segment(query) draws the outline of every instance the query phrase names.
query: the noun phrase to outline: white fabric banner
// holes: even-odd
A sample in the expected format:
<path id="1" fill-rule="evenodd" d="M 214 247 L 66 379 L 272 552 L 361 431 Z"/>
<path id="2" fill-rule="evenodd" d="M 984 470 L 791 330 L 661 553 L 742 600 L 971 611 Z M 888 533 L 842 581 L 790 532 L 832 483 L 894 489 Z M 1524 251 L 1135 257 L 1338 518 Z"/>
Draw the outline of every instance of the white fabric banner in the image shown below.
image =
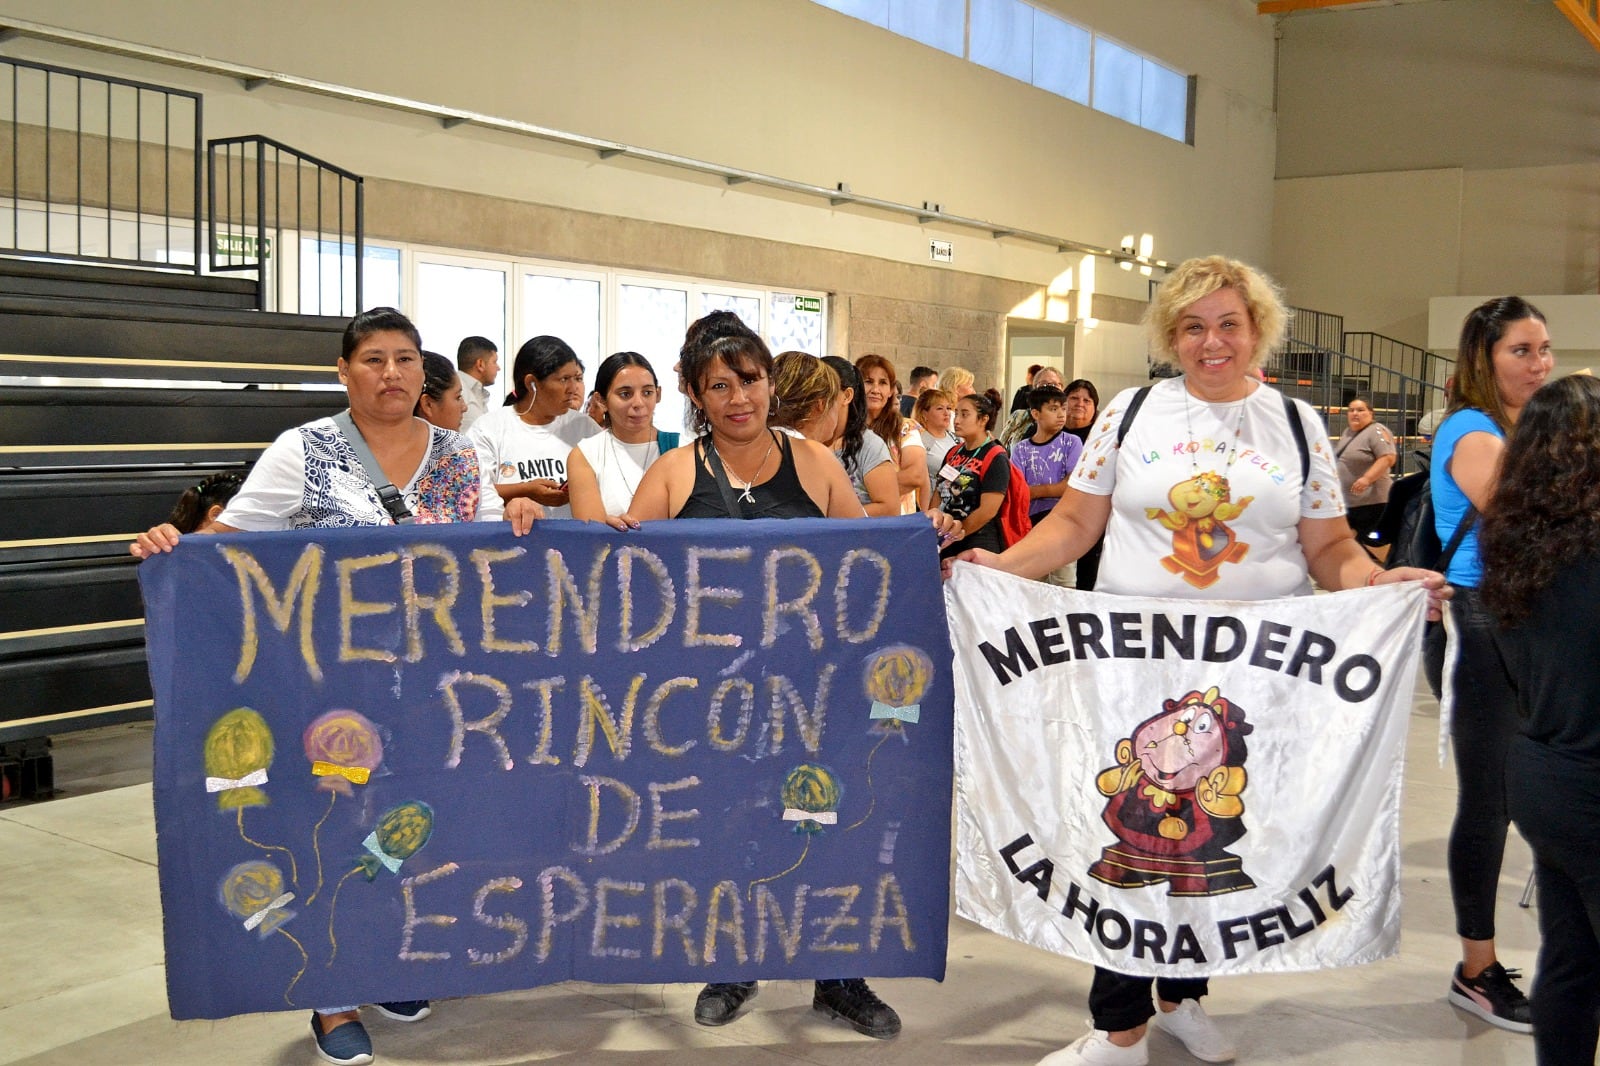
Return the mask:
<path id="1" fill-rule="evenodd" d="M 1399 810 L 1404 744 L 1427 603 L 1420 583 L 1257 602 L 1158 599 L 1075 592 L 960 563 L 945 590 L 956 658 L 957 912 L 1004 936 L 1130 975 L 1176 977 L 1311 970 L 1370 962 L 1396 953 L 1399 934 Z"/>

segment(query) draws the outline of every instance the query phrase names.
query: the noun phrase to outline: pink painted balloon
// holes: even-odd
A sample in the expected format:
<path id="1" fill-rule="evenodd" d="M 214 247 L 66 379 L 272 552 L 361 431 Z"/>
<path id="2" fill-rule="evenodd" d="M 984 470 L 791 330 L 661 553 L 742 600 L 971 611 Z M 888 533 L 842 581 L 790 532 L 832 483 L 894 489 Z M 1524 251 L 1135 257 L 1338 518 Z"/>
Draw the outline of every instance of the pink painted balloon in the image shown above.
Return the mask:
<path id="1" fill-rule="evenodd" d="M 363 769 L 370 773 L 378 768 L 384 758 L 382 741 L 375 724 L 357 711 L 345 709 L 335 709 L 322 714 L 308 725 L 303 734 L 304 753 L 314 766 L 319 762 L 342 768 Z M 353 794 L 351 781 L 336 772 L 318 776 L 317 788 L 349 796 Z"/>

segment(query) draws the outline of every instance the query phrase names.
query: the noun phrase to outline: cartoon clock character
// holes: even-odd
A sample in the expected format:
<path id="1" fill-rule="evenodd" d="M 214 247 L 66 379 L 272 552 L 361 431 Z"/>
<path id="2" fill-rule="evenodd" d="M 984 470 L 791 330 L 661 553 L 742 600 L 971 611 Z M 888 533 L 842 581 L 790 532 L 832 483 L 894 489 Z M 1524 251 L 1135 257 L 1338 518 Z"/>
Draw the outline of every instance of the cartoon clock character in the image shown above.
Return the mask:
<path id="1" fill-rule="evenodd" d="M 1146 516 L 1172 532 L 1173 553 L 1161 560 L 1164 567 L 1197 588 L 1207 588 L 1219 579 L 1219 572 L 1224 563 L 1241 563 L 1248 551 L 1248 545 L 1239 541 L 1227 522 L 1239 516 L 1254 499 L 1246 496 L 1237 503 L 1231 501 L 1229 482 L 1225 475 L 1205 470 L 1173 486 L 1167 495 L 1172 509 L 1146 508 Z"/>
<path id="2" fill-rule="evenodd" d="M 1241 708 L 1225 698 L 1214 685 L 1204 692 L 1192 691 L 1176 700 L 1164 700 L 1162 711 L 1139 724 L 1130 736 L 1117 742 L 1116 764 L 1097 775 L 1097 789 L 1108 798 L 1102 818 L 1117 838 L 1089 868 L 1089 874 L 1102 882 L 1125 889 L 1166 882 L 1171 896 L 1211 896 L 1254 888 L 1254 881 L 1244 872 L 1240 858 L 1225 849 L 1245 834 L 1241 795 L 1246 785 L 1246 736 L 1253 731 Z"/>

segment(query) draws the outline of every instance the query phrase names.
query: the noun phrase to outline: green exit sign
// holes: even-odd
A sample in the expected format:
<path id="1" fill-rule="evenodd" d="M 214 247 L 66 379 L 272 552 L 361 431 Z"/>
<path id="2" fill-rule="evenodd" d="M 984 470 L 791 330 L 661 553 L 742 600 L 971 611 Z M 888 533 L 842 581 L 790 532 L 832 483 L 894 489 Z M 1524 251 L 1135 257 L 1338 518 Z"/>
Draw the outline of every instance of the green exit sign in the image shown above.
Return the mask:
<path id="1" fill-rule="evenodd" d="M 812 312 L 820 313 L 822 309 L 822 299 L 817 297 L 796 296 L 794 306 L 796 311 Z"/>
<path id="2" fill-rule="evenodd" d="M 258 238 L 252 235 L 238 234 L 219 234 L 215 241 L 215 252 L 220 255 L 265 259 L 271 257 L 271 238 L 260 238 L 258 251 Z"/>

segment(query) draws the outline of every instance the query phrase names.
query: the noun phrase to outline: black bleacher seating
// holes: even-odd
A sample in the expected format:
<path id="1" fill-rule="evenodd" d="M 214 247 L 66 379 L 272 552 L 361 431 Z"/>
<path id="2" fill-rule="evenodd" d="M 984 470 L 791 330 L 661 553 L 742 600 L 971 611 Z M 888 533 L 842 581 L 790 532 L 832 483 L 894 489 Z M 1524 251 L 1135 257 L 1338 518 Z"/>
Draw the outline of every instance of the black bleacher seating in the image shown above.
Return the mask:
<path id="1" fill-rule="evenodd" d="M 271 383 L 332 385 L 344 319 L 254 312 L 254 282 L 83 265 L 0 260 L 0 375 L 23 378 L 116 379 L 114 388 L 97 383 L 0 386 L 0 742 L 151 717 L 136 566 L 126 547 L 133 534 L 164 519 L 183 489 L 220 470 L 245 468 L 280 431 L 344 407 L 343 390 L 250 388 Z M 224 382 L 222 389 L 182 383 Z"/>

